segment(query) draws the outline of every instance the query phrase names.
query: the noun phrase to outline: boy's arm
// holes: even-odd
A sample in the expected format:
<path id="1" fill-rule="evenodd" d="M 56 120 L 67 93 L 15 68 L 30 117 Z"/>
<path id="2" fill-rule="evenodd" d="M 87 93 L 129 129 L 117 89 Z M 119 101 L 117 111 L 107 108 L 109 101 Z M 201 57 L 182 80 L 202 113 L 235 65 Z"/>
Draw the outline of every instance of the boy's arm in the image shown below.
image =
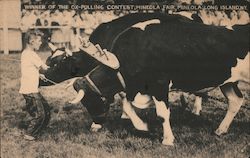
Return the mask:
<path id="1" fill-rule="evenodd" d="M 50 67 L 46 65 L 37 54 L 34 58 L 33 63 L 37 68 L 42 68 L 40 69 L 46 70 Z"/>
<path id="2" fill-rule="evenodd" d="M 47 65 L 43 63 L 41 66 L 41 68 L 44 70 L 46 70 L 50 67 L 48 66 Z"/>

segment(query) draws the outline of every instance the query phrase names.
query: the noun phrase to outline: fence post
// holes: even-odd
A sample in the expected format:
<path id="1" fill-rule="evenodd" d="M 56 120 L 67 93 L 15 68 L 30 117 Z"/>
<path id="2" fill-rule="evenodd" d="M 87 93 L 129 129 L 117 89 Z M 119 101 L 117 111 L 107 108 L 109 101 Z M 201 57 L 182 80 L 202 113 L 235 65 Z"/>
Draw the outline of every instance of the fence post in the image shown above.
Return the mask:
<path id="1" fill-rule="evenodd" d="M 7 9 L 6 11 L 7 5 L 8 0 L 7 2 L 7 0 L 3 0 L 3 11 L 2 9 L 3 15 L 2 13 L 3 17 L 2 15 L 3 19 L 3 42 L 4 54 L 9 54 L 8 38 L 8 23 L 7 18 L 9 18 L 5 15 L 7 15 Z"/>

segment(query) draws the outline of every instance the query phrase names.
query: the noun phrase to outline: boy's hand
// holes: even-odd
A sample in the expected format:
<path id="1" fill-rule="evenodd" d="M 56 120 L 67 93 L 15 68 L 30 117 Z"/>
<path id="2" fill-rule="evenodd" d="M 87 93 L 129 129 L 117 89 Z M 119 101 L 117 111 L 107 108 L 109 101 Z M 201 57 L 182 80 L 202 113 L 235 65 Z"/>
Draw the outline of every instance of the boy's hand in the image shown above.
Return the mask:
<path id="1" fill-rule="evenodd" d="M 48 70 L 46 69 L 51 68 L 45 64 L 41 66 L 43 70 Z"/>
<path id="2" fill-rule="evenodd" d="M 39 74 L 39 78 L 44 81 L 46 81 L 46 78 L 44 74 Z"/>

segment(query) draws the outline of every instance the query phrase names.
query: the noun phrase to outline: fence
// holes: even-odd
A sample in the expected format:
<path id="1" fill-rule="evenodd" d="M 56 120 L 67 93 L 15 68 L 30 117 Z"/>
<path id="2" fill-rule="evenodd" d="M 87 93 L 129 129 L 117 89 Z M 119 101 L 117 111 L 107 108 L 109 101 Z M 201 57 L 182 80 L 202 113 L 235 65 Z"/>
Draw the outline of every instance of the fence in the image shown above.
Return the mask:
<path id="1" fill-rule="evenodd" d="M 0 51 L 2 51 L 5 53 L 3 54 L 8 54 L 10 50 L 13 51 L 21 50 L 22 49 L 21 38 L 21 33 L 19 29 L 21 16 L 21 1 L 19 0 L 1 0 L 0 3 L 1 12 L 0 23 Z"/>
<path id="2" fill-rule="evenodd" d="M 5 54 L 9 54 L 10 51 L 21 51 L 23 48 L 22 34 L 21 27 L 21 0 L 0 0 L 0 9 L 1 7 L 0 14 L 0 52 L 2 52 Z M 32 26 L 34 27 L 29 27 L 29 29 L 40 29 L 50 31 L 58 29 L 68 29 L 72 27 L 68 26 Z M 85 29 L 83 28 L 78 28 L 81 29 Z"/>

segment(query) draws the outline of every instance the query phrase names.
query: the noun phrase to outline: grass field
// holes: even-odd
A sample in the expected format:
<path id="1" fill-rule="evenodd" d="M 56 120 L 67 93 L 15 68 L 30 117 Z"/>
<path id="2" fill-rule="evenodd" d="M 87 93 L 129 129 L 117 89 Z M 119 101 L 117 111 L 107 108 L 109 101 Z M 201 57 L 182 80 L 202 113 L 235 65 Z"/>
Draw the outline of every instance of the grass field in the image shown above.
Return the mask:
<path id="1" fill-rule="evenodd" d="M 20 54 L 13 54 L 9 55 L 1 55 L 0 73 L 1 75 L 1 158 L 52 158 L 56 157 L 61 158 L 132 158 L 136 157 L 141 158 L 165 158 L 169 157 L 178 158 L 246 158 L 250 156 L 250 86 L 245 84 L 240 84 L 246 100 L 245 104 L 237 115 L 229 130 L 228 134 L 221 137 L 213 136 L 213 131 L 217 128 L 219 124 L 226 112 L 227 107 L 226 103 L 210 100 L 203 103 L 202 115 L 199 117 L 194 117 L 187 111 L 182 110 L 179 99 L 179 93 L 170 93 L 170 103 L 172 108 L 171 119 L 172 128 L 176 139 L 174 147 L 168 147 L 161 145 L 161 138 L 162 130 L 160 125 L 155 124 L 156 130 L 149 134 L 144 134 L 136 132 L 130 124 L 120 119 L 121 111 L 119 106 L 112 106 L 104 129 L 97 133 L 90 132 L 91 119 L 85 108 L 80 104 L 73 107 L 71 111 L 66 112 L 60 110 L 67 102 L 74 97 L 75 93 L 72 88 L 64 90 L 65 83 L 49 87 L 42 87 L 41 92 L 51 106 L 61 111 L 58 113 L 52 113 L 52 119 L 48 127 L 37 141 L 26 141 L 17 135 L 22 131 L 18 126 L 25 114 L 21 109 L 24 104 L 24 100 L 18 92 L 19 88 L 20 68 Z M 208 94 L 222 99 L 222 94 L 216 89 Z M 152 116 L 152 110 L 147 110 L 148 116 Z M 189 99 L 189 104 L 193 103 L 192 95 Z M 48 54 L 41 54 L 45 60 Z"/>

